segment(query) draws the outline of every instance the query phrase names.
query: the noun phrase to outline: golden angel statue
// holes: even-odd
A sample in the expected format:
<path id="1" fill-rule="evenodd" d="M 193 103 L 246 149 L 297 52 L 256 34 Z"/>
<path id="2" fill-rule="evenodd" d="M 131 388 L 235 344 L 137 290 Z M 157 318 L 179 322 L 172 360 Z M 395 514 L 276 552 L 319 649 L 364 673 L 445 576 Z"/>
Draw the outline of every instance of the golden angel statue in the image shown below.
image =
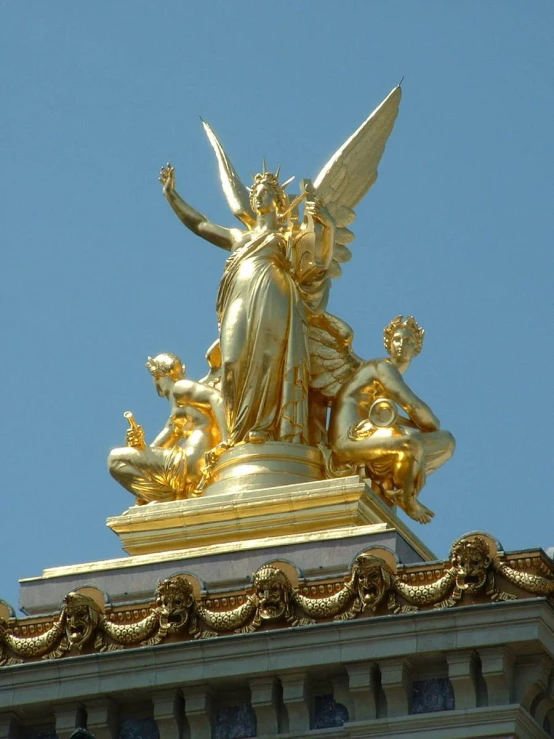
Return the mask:
<path id="1" fill-rule="evenodd" d="M 184 379 L 164 380 L 160 369 L 151 370 L 175 410 L 170 420 L 171 433 L 159 436 L 148 449 L 136 429 L 128 431 L 130 449 L 114 450 L 109 458 L 112 475 L 142 502 L 260 489 L 345 475 L 348 469 L 371 477 L 373 490 L 423 524 L 430 520 L 432 513 L 416 500 L 427 473 L 445 462 L 453 450 L 453 437 L 439 429 L 437 420 L 427 407 L 418 402 L 400 376 L 408 364 L 396 354 L 396 342 L 420 346 L 422 334 L 410 322 L 394 326 L 389 359 L 362 362 L 351 349 L 352 330 L 340 319 L 326 312 L 331 280 L 342 275 L 341 264 L 350 259 L 354 235 L 348 228 L 355 217 L 354 209 L 377 179 L 377 169 L 398 113 L 401 94 L 399 85 L 342 145 L 313 180 L 302 179 L 299 195 L 286 193 L 293 177 L 281 184 L 278 173 L 264 169 L 245 187 L 211 126 L 202 124 L 216 156 L 223 193 L 241 228 L 229 228 L 215 224 L 188 203 L 176 192 L 174 167 L 169 164 L 161 169 L 160 180 L 166 200 L 184 225 L 197 236 L 229 252 L 215 303 L 220 336 L 207 353 L 210 369 L 197 394 L 176 398 Z M 188 419 L 184 434 L 178 433 L 181 415 Z M 407 419 L 398 416 L 395 404 L 407 414 Z M 368 416 L 369 397 L 375 401 Z M 387 375 L 388 381 L 379 384 L 381 375 Z"/>
<path id="2" fill-rule="evenodd" d="M 181 221 L 195 234 L 232 253 L 226 263 L 217 298 L 217 314 L 220 326 L 221 388 L 231 446 L 244 442 L 260 443 L 274 441 L 307 444 L 317 439 L 317 418 L 321 423 L 326 409 L 310 406 L 310 354 L 308 327 L 315 316 L 324 316 L 331 278 L 341 275 L 340 263 L 351 258 L 347 245 L 354 237 L 347 227 L 355 217 L 353 209 L 377 179 L 377 168 L 397 115 L 401 92 L 398 86 L 332 157 L 312 183 L 305 182 L 302 194 L 291 203 L 284 190 L 288 183 L 279 184 L 279 174 L 266 171 L 256 175 L 251 189 L 245 187 L 212 129 L 204 122 L 204 128 L 217 156 L 222 187 L 232 212 L 245 228 L 225 228 L 213 223 L 183 200 L 175 189 L 175 172 L 171 164 L 163 168 L 160 177 L 165 197 Z M 303 220 L 299 223 L 298 206 L 300 199 L 305 199 Z"/>

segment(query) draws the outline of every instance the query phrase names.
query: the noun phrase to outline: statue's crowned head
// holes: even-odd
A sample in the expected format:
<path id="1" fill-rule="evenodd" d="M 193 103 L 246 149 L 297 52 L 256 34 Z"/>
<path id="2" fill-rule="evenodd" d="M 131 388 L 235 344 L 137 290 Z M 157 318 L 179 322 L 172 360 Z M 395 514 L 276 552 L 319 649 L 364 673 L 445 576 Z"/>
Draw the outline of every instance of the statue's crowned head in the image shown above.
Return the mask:
<path id="1" fill-rule="evenodd" d="M 274 207 L 277 212 L 281 214 L 287 210 L 288 204 L 288 197 L 285 192 L 284 186 L 279 183 L 279 170 L 275 173 L 265 171 L 264 165 L 264 171 L 255 175 L 253 179 L 253 184 L 250 190 L 250 206 L 255 213 L 262 213 L 269 207 Z"/>
<path id="2" fill-rule="evenodd" d="M 413 356 L 417 356 L 421 351 L 425 332 L 412 315 L 405 318 L 401 315 L 394 318 L 383 330 L 384 345 L 389 355 L 393 356 L 393 340 L 398 336 L 411 337 L 413 344 Z"/>
<path id="3" fill-rule="evenodd" d="M 185 366 L 177 355 L 168 352 L 157 355 L 153 358 L 149 356 L 145 366 L 153 377 L 158 380 L 164 377 L 170 377 L 176 381 L 185 377 Z"/>

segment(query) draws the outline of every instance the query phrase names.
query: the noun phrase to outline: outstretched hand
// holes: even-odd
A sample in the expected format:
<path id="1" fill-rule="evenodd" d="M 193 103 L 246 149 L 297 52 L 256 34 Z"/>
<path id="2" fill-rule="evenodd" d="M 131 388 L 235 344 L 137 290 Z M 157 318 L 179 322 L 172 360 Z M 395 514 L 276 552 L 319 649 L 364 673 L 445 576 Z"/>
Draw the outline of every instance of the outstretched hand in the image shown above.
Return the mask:
<path id="1" fill-rule="evenodd" d="M 324 226 L 331 227 L 334 223 L 332 216 L 320 200 L 316 198 L 316 199 L 305 202 L 305 214 L 311 216 L 316 221 L 320 223 Z"/>
<path id="2" fill-rule="evenodd" d="M 175 187 L 175 168 L 168 162 L 164 167 L 162 167 L 160 172 L 159 181 L 162 185 L 163 194 L 165 195 L 168 193 L 173 191 Z"/>

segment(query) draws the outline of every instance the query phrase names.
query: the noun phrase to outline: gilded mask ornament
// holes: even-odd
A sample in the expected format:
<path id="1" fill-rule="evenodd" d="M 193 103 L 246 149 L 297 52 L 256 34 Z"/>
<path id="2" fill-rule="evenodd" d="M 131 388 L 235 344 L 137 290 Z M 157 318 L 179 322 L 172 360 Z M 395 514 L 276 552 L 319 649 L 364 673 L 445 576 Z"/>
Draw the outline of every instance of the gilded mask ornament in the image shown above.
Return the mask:
<path id="1" fill-rule="evenodd" d="M 292 585 L 284 572 L 276 567 L 264 566 L 255 573 L 253 581 L 254 587 L 254 596 L 257 602 L 258 610 L 258 616 L 264 621 L 270 622 L 291 616 L 291 601 Z"/>
<path id="2" fill-rule="evenodd" d="M 355 584 L 360 602 L 364 609 L 375 610 L 385 597 L 393 582 L 393 576 L 384 560 L 373 555 L 367 554 L 362 554 L 357 557 L 354 566 L 355 576 L 356 574 Z"/>
<path id="3" fill-rule="evenodd" d="M 93 637 L 100 622 L 102 615 L 100 608 L 96 602 L 91 598 L 79 592 L 71 592 L 65 596 L 63 603 L 63 608 L 65 619 L 64 627 L 66 636 L 70 646 L 81 650 Z"/>
<path id="4" fill-rule="evenodd" d="M 461 539 L 453 544 L 450 557 L 452 565 L 456 573 L 456 586 L 470 594 L 476 593 L 483 588 L 486 583 L 490 568 L 493 561 L 489 546 L 482 537 Z"/>
<path id="5" fill-rule="evenodd" d="M 160 611 L 163 621 L 166 622 L 172 631 L 178 631 L 188 623 L 195 600 L 192 586 L 188 580 L 182 576 L 176 576 L 159 582 L 156 592 L 156 607 Z"/>

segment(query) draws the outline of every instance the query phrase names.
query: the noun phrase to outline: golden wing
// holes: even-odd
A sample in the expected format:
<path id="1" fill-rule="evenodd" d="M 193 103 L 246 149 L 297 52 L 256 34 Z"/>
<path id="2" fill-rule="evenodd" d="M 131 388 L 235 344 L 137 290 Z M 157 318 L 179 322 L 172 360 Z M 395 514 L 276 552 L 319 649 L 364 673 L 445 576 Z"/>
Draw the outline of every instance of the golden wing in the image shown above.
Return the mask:
<path id="1" fill-rule="evenodd" d="M 310 387 L 318 391 L 329 401 L 334 398 L 344 383 L 348 380 L 363 361 L 352 349 L 353 331 L 348 324 L 332 314 L 322 313 L 311 318 L 308 328 L 310 359 Z"/>
<path id="2" fill-rule="evenodd" d="M 354 235 L 347 227 L 355 218 L 354 208 L 364 196 L 375 182 L 378 174 L 378 166 L 397 117 L 401 96 L 401 87 L 397 86 L 327 162 L 314 181 L 314 186 L 317 196 L 327 208 L 335 220 L 336 228 L 335 246 L 333 260 L 329 273 L 333 277 L 338 277 L 342 272 L 339 263 L 348 261 L 352 254 L 346 245 L 354 239 Z"/>
<path id="3" fill-rule="evenodd" d="M 251 209 L 250 202 L 249 192 L 247 188 L 242 182 L 232 163 L 213 130 L 208 123 L 202 120 L 202 124 L 211 145 L 216 155 L 219 171 L 220 179 L 223 191 L 228 204 L 233 214 L 249 228 L 252 228 L 256 221 L 255 216 Z"/>

